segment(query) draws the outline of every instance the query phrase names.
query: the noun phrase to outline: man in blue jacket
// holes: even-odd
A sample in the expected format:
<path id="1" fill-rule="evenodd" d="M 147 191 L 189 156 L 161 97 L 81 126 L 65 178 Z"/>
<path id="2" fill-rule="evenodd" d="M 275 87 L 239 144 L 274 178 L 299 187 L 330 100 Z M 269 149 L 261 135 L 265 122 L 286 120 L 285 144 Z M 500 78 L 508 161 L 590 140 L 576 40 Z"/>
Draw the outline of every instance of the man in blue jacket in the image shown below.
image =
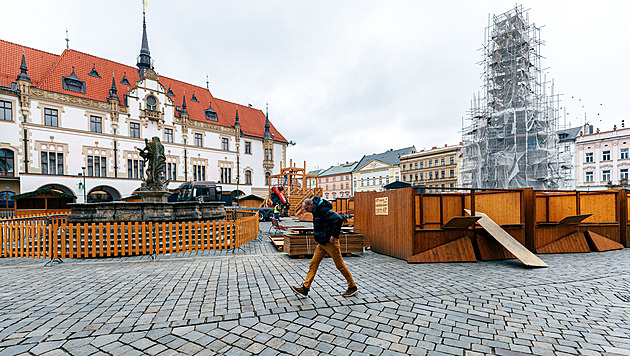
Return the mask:
<path id="1" fill-rule="evenodd" d="M 321 198 L 316 196 L 312 199 L 306 199 L 303 203 L 303 210 L 313 213 L 314 240 L 318 243 L 310 263 L 308 273 L 302 287 L 291 286 L 291 289 L 298 295 L 302 297 L 306 297 L 321 261 L 327 252 L 331 256 L 337 268 L 346 279 L 348 284 L 348 288 L 341 296 L 348 297 L 357 293 L 357 287 L 349 271 L 343 261 L 341 254 L 340 245 L 338 239 L 343 221 L 339 214 L 332 210 L 332 204 Z"/>

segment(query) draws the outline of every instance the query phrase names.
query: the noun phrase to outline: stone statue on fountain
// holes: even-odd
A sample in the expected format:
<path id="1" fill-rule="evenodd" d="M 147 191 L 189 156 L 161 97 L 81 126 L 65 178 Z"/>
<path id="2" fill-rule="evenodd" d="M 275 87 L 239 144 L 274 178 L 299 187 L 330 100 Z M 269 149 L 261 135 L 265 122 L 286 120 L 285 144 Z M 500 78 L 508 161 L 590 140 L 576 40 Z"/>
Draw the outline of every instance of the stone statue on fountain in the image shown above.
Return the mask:
<path id="1" fill-rule="evenodd" d="M 145 138 L 145 148 L 138 148 L 140 155 L 144 161 L 145 172 L 143 172 L 142 183 L 140 188 L 136 192 L 144 202 L 166 202 L 169 195 L 171 194 L 168 189 L 169 180 L 165 178 L 166 164 L 166 158 L 164 152 L 164 147 L 161 143 L 159 137 L 153 137 L 151 141 Z"/>

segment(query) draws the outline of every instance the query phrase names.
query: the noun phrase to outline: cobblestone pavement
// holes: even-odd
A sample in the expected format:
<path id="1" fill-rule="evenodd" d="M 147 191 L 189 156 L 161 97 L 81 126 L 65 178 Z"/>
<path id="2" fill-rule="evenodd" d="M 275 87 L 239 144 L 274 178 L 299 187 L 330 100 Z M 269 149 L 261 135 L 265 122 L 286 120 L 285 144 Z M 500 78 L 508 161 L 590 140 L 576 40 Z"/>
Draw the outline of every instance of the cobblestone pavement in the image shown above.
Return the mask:
<path id="1" fill-rule="evenodd" d="M 370 252 L 346 258 L 346 263 L 359 287 L 359 294 L 347 299 L 340 295 L 346 288 L 345 281 L 328 258 L 323 261 L 307 299 L 297 299 L 288 286 L 302 283 L 308 268 L 308 259 L 293 259 L 275 250 L 264 236 L 239 250 L 173 254 L 150 261 L 146 256 L 109 259 L 68 260 L 50 267 L 43 267 L 43 260 L 0 258 L 0 355 L 26 354 L 37 355 L 251 355 L 477 355 L 486 354 L 509 355 L 630 355 L 630 260 L 630 249 L 601 253 L 540 255 L 551 267 L 544 269 L 526 269 L 517 261 L 410 265 L 404 261 Z M 270 223 L 263 223 L 261 235 L 266 235 Z"/>

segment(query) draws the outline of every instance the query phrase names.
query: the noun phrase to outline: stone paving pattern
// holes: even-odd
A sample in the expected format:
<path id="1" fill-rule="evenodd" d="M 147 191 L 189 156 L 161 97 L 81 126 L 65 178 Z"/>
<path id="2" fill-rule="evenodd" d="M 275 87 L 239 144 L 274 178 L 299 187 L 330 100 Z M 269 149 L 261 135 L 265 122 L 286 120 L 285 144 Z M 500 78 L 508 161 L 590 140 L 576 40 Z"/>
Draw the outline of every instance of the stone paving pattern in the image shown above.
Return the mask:
<path id="1" fill-rule="evenodd" d="M 262 223 L 261 238 L 235 251 L 214 251 L 161 255 L 153 262 L 147 256 L 103 259 L 76 259 L 44 268 L 42 260 L 0 258 L 0 355 L 369 355 L 630 355 L 630 249 L 586 254 L 539 255 L 551 267 L 544 269 L 527 269 L 517 260 L 468 263 L 434 264 L 414 264 L 372 252 L 344 258 L 359 287 L 359 294 L 347 299 L 340 295 L 346 288 L 345 281 L 329 258 L 323 261 L 308 298 L 299 300 L 291 291 L 289 285 L 300 285 L 308 269 L 309 259 L 291 259 L 286 254 L 275 251 L 266 237 L 270 223 Z"/>

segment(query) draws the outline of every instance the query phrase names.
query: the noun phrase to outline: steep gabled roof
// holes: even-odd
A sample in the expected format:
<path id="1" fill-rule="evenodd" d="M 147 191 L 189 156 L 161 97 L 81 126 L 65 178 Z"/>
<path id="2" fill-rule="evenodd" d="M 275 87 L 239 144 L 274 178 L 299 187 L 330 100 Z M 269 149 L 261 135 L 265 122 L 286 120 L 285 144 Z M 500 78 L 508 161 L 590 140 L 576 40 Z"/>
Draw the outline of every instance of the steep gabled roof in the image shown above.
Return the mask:
<path id="1" fill-rule="evenodd" d="M 578 138 L 577 137 L 583 128 L 581 127 L 574 127 L 576 128 L 571 128 L 557 131 L 559 138 L 559 142 L 574 141 Z"/>
<path id="2" fill-rule="evenodd" d="M 359 162 L 353 162 L 351 163 L 334 166 L 331 167 L 321 172 L 320 171 L 319 177 L 328 176 L 343 174 L 347 174 L 353 172 Z"/>
<path id="3" fill-rule="evenodd" d="M 400 165 L 400 161 L 399 157 L 403 155 L 416 152 L 415 146 L 412 146 L 401 149 L 395 150 L 389 150 L 382 153 L 365 156 L 361 159 L 353 171 L 356 171 L 362 168 L 370 162 L 374 160 L 378 161 L 394 166 Z"/>
<path id="4" fill-rule="evenodd" d="M 41 89 L 94 100 L 106 102 L 109 97 L 113 74 L 117 86 L 118 96 L 124 106 L 124 96 L 141 79 L 136 68 L 74 50 L 66 50 L 60 55 L 56 55 L 0 40 L 0 86 L 10 88 L 20 72 L 20 66 L 23 48 L 29 75 L 33 86 Z M 242 134 L 253 137 L 264 138 L 266 115 L 260 110 L 215 98 L 208 89 L 160 75 L 158 79 L 165 89 L 171 89 L 173 96 L 169 96 L 176 106 L 181 108 L 184 92 L 187 97 L 187 110 L 189 119 L 229 127 L 234 126 L 236 106 L 238 107 Z M 70 76 L 73 71 L 79 80 L 85 82 L 85 92 L 81 92 L 65 89 L 62 78 Z M 274 140 L 286 143 L 287 141 L 271 123 L 270 131 Z M 211 107 L 216 112 L 218 121 L 206 120 L 205 110 Z M 131 85 L 120 84 L 124 75 Z M 100 77 L 89 75 L 94 69 Z M 191 100 L 193 93 L 197 101 Z"/>
<path id="5" fill-rule="evenodd" d="M 11 87 L 11 83 L 15 81 L 20 72 L 20 67 L 23 49 L 28 70 L 28 75 L 31 80 L 33 86 L 38 86 L 43 78 L 50 70 L 58 60 L 59 56 L 57 55 L 42 51 L 5 41 L 0 39 L 0 87 Z"/>

